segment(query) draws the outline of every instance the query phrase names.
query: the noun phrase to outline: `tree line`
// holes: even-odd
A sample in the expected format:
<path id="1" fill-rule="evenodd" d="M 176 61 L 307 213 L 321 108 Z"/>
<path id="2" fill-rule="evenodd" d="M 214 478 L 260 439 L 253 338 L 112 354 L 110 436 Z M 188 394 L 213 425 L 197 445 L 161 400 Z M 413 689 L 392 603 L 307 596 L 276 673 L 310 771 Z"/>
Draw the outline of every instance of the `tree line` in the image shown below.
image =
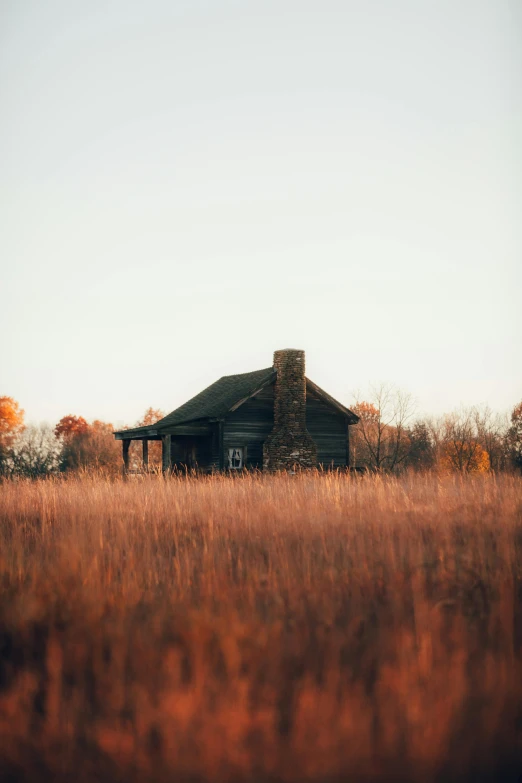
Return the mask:
<path id="1" fill-rule="evenodd" d="M 509 416 L 496 413 L 487 405 L 464 407 L 438 417 L 416 418 L 414 401 L 411 396 L 390 384 L 371 387 L 362 400 L 358 393 L 353 408 L 361 420 L 352 430 L 351 447 L 352 464 L 377 472 L 397 472 L 408 469 L 424 471 L 433 469 L 477 473 L 489 471 L 522 470 L 522 401 L 514 407 Z"/>
<path id="2" fill-rule="evenodd" d="M 6 477 L 27 477 L 34 478 L 47 475 L 82 470 L 100 470 L 108 474 L 115 474 L 121 471 L 122 457 L 120 443 L 115 440 L 111 423 L 95 420 L 90 423 L 82 416 L 69 415 L 62 417 L 54 427 L 50 425 L 25 424 L 25 413 L 12 397 L 0 397 L 0 475 Z M 165 415 L 162 411 L 150 407 L 134 426 L 152 425 Z M 152 443 L 149 452 L 150 465 L 161 465 L 161 443 Z M 137 444 L 133 444 L 135 449 L 131 451 L 131 465 L 137 466 L 140 460 Z"/>
<path id="3" fill-rule="evenodd" d="M 350 430 L 351 464 L 358 468 L 378 472 L 396 473 L 407 470 L 423 471 L 436 470 L 476 473 L 489 471 L 522 470 L 522 401 L 507 415 L 496 414 L 488 406 L 461 408 L 440 417 L 417 418 L 412 396 L 389 384 L 370 387 L 364 395 L 355 394 L 352 408 L 360 418 L 359 424 Z M 69 415 L 62 417 L 56 426 L 25 424 L 25 415 L 17 401 L 10 397 L 0 397 L 0 477 L 35 477 L 81 470 L 102 470 L 109 474 L 119 473 L 122 463 L 121 446 L 114 438 L 112 424 L 97 420 L 90 423 L 81 416 Z M 162 411 L 150 407 L 133 426 L 152 425 L 165 415 Z M 152 442 L 149 447 L 149 464 L 160 468 L 161 464 L 161 442 Z M 140 443 L 132 443 L 129 467 L 138 469 L 141 462 Z"/>

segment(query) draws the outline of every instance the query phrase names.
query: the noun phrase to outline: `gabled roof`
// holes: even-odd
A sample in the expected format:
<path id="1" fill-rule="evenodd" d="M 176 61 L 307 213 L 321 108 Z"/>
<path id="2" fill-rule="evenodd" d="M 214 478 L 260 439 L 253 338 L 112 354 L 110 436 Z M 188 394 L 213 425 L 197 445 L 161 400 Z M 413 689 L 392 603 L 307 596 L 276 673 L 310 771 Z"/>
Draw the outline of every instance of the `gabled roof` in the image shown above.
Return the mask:
<path id="1" fill-rule="evenodd" d="M 352 411 L 341 404 L 334 398 L 310 380 L 311 379 L 306 378 L 307 390 L 314 392 L 318 397 L 331 406 L 335 408 L 347 418 L 349 424 L 355 424 L 359 421 L 359 417 Z"/>
<path id="2" fill-rule="evenodd" d="M 218 419 L 223 417 L 233 409 L 237 408 L 250 397 L 275 380 L 277 372 L 271 367 L 252 372 L 222 377 L 175 410 L 154 424 L 120 431 L 117 433 L 130 437 L 148 433 L 152 430 L 159 433 L 175 426 L 203 419 Z M 334 407 L 347 418 L 349 423 L 355 423 L 359 420 L 356 415 L 307 378 L 307 387 L 314 392 L 327 403 Z"/>
<path id="3" fill-rule="evenodd" d="M 155 429 L 204 418 L 219 418 L 224 415 L 237 403 L 242 399 L 246 398 L 272 380 L 275 375 L 274 371 L 272 367 L 265 369 L 236 375 L 224 376 L 155 424 Z"/>
<path id="4" fill-rule="evenodd" d="M 150 430 L 162 430 L 180 424 L 200 419 L 219 418 L 225 415 L 233 407 L 244 399 L 248 399 L 253 393 L 267 385 L 276 377 L 273 367 L 252 372 L 222 377 L 175 410 L 154 424 L 127 430 L 121 430 L 121 434 L 136 434 Z"/>

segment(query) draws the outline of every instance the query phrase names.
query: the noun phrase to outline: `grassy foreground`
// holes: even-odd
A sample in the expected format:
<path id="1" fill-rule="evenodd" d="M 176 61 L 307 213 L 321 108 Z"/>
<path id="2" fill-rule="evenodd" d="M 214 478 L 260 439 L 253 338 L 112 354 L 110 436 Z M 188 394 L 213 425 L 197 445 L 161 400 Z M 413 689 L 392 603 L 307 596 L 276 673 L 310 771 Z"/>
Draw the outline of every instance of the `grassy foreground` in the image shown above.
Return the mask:
<path id="1" fill-rule="evenodd" d="M 181 781 L 355 781 L 516 781 L 522 769 L 522 479 L 508 476 L 388 478 L 309 474 L 296 477 L 147 478 L 114 482 L 93 478 L 0 484 L 0 779 L 12 781 Z"/>

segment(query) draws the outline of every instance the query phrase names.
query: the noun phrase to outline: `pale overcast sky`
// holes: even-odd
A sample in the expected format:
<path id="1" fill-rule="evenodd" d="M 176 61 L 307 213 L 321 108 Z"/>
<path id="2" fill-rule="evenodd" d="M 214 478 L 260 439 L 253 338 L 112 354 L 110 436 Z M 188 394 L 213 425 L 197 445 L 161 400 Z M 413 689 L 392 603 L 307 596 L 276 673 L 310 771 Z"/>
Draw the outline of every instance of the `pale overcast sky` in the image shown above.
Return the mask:
<path id="1" fill-rule="evenodd" d="M 520 0 L 150 0 L 141 3 L 127 0 L 0 0 L 0 393 L 16 397 L 29 420 L 54 422 L 68 413 L 132 424 L 149 404 L 170 411 L 222 375 L 270 366 L 274 349 L 290 347 L 306 349 L 308 376 L 346 404 L 352 391 L 372 381 L 391 380 L 417 397 L 420 412 L 440 413 L 462 404 L 486 403 L 505 411 L 522 398 L 522 7 Z"/>

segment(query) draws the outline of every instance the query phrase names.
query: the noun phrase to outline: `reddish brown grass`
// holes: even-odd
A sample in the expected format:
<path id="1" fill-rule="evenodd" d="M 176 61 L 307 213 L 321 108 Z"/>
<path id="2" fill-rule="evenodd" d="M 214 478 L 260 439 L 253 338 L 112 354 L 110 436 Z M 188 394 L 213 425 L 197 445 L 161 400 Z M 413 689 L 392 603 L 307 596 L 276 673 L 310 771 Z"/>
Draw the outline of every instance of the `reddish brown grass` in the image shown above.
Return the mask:
<path id="1" fill-rule="evenodd" d="M 370 478 L 311 474 L 300 476 L 112 481 L 88 477 L 54 481 L 6 483 L 0 486 L 0 771 L 9 780 L 102 781 L 386 781 L 516 780 L 522 764 L 522 480 L 511 476 Z"/>

